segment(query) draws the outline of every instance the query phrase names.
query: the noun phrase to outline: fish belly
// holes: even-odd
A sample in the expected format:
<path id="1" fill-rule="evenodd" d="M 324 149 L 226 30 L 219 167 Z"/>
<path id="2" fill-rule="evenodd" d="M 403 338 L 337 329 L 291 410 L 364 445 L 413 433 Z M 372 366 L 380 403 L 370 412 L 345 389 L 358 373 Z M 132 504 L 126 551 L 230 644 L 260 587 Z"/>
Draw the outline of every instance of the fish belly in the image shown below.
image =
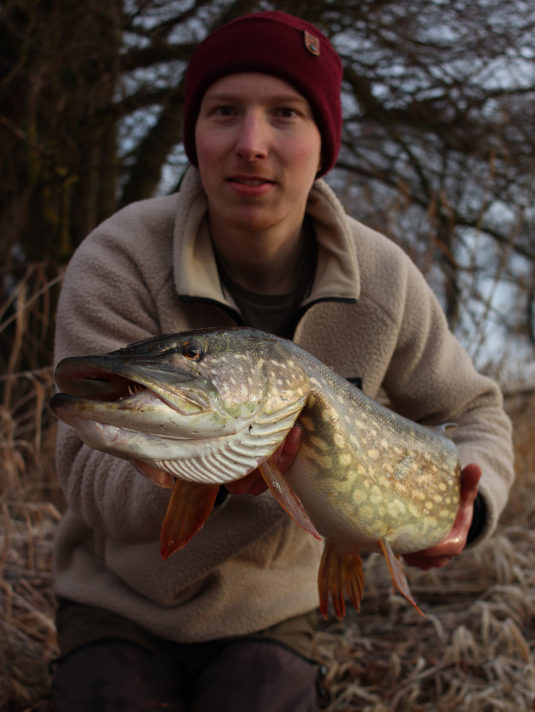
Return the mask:
<path id="1" fill-rule="evenodd" d="M 423 549 L 438 543 L 451 528 L 458 508 L 459 488 L 459 470 L 455 447 L 450 442 L 440 438 L 432 431 L 410 424 L 408 433 L 393 431 L 389 413 L 385 422 L 380 421 L 382 414 L 367 413 L 360 408 L 357 415 L 348 408 L 338 410 L 331 405 L 327 408 L 309 409 L 301 417 L 304 433 L 302 445 L 295 461 L 287 476 L 289 483 L 299 497 L 319 533 L 342 550 L 379 551 L 381 540 L 387 540 L 395 553 L 406 553 Z"/>

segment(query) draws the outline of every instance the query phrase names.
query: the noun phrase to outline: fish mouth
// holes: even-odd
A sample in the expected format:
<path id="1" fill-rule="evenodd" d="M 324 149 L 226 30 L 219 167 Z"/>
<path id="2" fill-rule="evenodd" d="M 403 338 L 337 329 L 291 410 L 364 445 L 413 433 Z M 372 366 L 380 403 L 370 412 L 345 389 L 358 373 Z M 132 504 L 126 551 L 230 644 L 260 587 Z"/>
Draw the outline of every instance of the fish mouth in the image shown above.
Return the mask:
<path id="1" fill-rule="evenodd" d="M 243 429 L 248 421 L 247 416 L 230 419 L 224 411 L 217 408 L 217 394 L 204 377 L 163 363 L 141 360 L 127 360 L 107 355 L 99 357 L 77 357 L 61 361 L 56 370 L 56 382 L 61 391 L 52 397 L 48 406 L 58 418 L 74 428 L 81 440 L 91 447 L 130 461 L 143 474 L 162 486 L 170 487 L 170 480 L 166 473 L 176 474 L 176 461 L 196 459 L 200 455 L 220 447 L 219 443 Z M 202 474 L 191 478 L 202 480 Z M 230 470 L 228 478 L 235 477 Z"/>
<path id="2" fill-rule="evenodd" d="M 293 423 L 295 412 L 285 413 L 286 421 L 279 423 L 278 415 L 254 421 L 263 403 L 249 400 L 243 407 L 228 412 L 222 399 L 209 380 L 202 375 L 161 363 L 140 359 L 124 360 L 111 355 L 99 357 L 77 357 L 61 361 L 56 370 L 56 383 L 62 391 L 51 398 L 49 407 L 60 419 L 75 429 L 81 440 L 91 447 L 130 461 L 141 473 L 162 486 L 169 487 L 171 480 L 167 475 L 206 484 L 221 483 L 240 479 L 274 451 Z"/>
<path id="3" fill-rule="evenodd" d="M 89 428 L 80 421 L 93 421 L 95 425 L 115 427 L 119 429 L 165 438 L 180 438 L 192 428 L 191 419 L 208 413 L 213 414 L 210 386 L 202 377 L 194 376 L 189 372 L 166 365 L 142 360 L 132 362 L 109 356 L 95 357 L 79 357 L 64 359 L 57 367 L 55 377 L 60 392 L 52 396 L 49 406 L 55 415 L 79 430 Z M 210 430 L 219 431 L 218 417 L 212 417 L 206 422 L 204 436 L 212 434 Z"/>
<path id="4" fill-rule="evenodd" d="M 202 412 L 210 406 L 210 398 L 208 392 L 210 388 L 208 381 L 185 370 L 162 363 L 145 360 L 132 361 L 105 355 L 103 356 L 66 358 L 58 364 L 55 374 L 55 381 L 61 393 L 57 394 L 83 400 L 105 403 L 116 403 L 124 407 L 125 401 L 135 398 L 144 392 L 150 392 L 174 410 L 183 415 Z M 52 405 L 58 402 L 53 395 Z"/>
<path id="5" fill-rule="evenodd" d="M 64 360 L 59 364 L 55 374 L 56 384 L 62 393 L 70 396 L 92 400 L 100 400 L 105 402 L 118 401 L 130 396 L 137 392 L 146 389 L 146 385 L 129 375 L 123 375 L 115 370 L 111 365 L 106 368 L 90 362 L 82 362 L 75 358 Z"/>

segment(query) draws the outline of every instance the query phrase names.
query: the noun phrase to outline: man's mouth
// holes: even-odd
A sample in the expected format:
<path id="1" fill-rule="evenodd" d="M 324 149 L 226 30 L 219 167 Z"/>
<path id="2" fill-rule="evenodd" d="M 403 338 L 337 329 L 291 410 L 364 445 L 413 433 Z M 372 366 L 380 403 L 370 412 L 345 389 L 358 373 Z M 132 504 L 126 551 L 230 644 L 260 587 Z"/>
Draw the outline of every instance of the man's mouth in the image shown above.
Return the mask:
<path id="1" fill-rule="evenodd" d="M 243 185 L 250 186 L 254 187 L 266 184 L 271 184 L 274 182 L 266 178 L 258 177 L 251 177 L 235 176 L 229 177 L 229 181 Z"/>

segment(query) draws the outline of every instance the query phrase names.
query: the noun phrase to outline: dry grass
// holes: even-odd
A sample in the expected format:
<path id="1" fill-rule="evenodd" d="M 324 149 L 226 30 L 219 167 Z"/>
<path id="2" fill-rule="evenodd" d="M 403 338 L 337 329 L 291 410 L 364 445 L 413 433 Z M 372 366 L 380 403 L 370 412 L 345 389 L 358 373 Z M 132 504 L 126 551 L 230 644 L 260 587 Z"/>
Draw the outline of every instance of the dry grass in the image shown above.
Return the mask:
<path id="1" fill-rule="evenodd" d="M 55 477 L 53 465 L 54 425 L 46 409 L 46 404 L 52 388 L 52 375 L 49 368 L 33 373 L 19 373 L 3 379 L 4 404 L 0 405 L 0 691 L 0 709 L 6 712 L 25 710 L 45 710 L 45 694 L 48 683 L 48 662 L 55 653 L 55 633 L 53 621 L 54 602 L 51 585 L 52 540 L 56 525 L 60 518 L 61 496 Z M 11 399 L 10 408 L 5 406 L 6 392 Z"/>
<path id="2" fill-rule="evenodd" d="M 21 363 L 32 364 L 39 361 L 52 321 L 51 292 L 59 277 L 49 280 L 44 265 L 37 265 L 28 270 L 9 299 L 0 307 L 0 334 L 3 346 L 10 345 L 5 372 L 0 380 L 0 711 L 47 710 L 48 664 L 56 653 L 53 617 L 54 605 L 52 590 L 52 540 L 62 506 L 62 496 L 55 476 L 53 460 L 55 424 L 48 411 L 47 402 L 52 392 L 53 380 L 51 368 L 31 368 L 25 371 L 19 371 Z"/>
<path id="3" fill-rule="evenodd" d="M 535 709 L 535 504 L 532 495 L 535 484 L 535 395 L 511 401 L 508 405 L 516 427 L 517 482 L 497 533 L 487 544 L 466 553 L 443 571 L 428 573 L 411 570 L 411 588 L 428 616 L 424 620 L 390 589 L 383 562 L 375 555 L 366 560 L 366 590 L 361 614 L 350 614 L 345 622 L 324 625 L 316 636 L 317 655 L 324 667 L 322 708 L 329 712 L 358 710 L 362 712 L 524 712 Z M 12 373 L 2 378 L 3 398 L 0 414 L 0 709 L 5 712 L 42 711 L 48 710 L 49 664 L 57 654 L 53 620 L 54 604 L 51 586 L 52 538 L 63 504 L 53 471 L 54 424 L 45 407 L 53 385 L 49 368 L 28 372 Z"/>

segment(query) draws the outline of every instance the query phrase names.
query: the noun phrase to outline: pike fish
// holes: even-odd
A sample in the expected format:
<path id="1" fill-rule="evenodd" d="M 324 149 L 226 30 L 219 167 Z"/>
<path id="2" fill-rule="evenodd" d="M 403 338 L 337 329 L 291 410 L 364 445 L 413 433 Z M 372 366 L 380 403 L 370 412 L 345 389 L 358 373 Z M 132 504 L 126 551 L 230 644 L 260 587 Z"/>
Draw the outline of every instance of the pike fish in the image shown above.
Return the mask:
<path id="1" fill-rule="evenodd" d="M 164 487 L 174 487 L 161 529 L 161 553 L 164 558 L 186 545 L 209 517 L 220 485 L 240 479 L 258 466 L 274 497 L 302 528 L 325 542 L 318 575 L 320 610 L 327 618 L 330 601 L 338 619 L 344 618 L 346 597 L 358 611 L 365 582 L 360 552 L 383 552 L 394 586 L 419 611 L 398 556 L 437 544 L 452 527 L 460 500 L 460 469 L 456 446 L 444 433 L 409 420 L 382 406 L 293 342 L 250 328 L 198 330 L 154 337 L 104 355 L 67 358 L 59 363 L 55 376 L 59 390 L 49 402 L 53 413 L 74 428 L 87 445 L 130 461 L 142 474 Z M 283 476 L 270 458 L 297 421 L 304 431 L 299 451 L 290 469 Z"/>

